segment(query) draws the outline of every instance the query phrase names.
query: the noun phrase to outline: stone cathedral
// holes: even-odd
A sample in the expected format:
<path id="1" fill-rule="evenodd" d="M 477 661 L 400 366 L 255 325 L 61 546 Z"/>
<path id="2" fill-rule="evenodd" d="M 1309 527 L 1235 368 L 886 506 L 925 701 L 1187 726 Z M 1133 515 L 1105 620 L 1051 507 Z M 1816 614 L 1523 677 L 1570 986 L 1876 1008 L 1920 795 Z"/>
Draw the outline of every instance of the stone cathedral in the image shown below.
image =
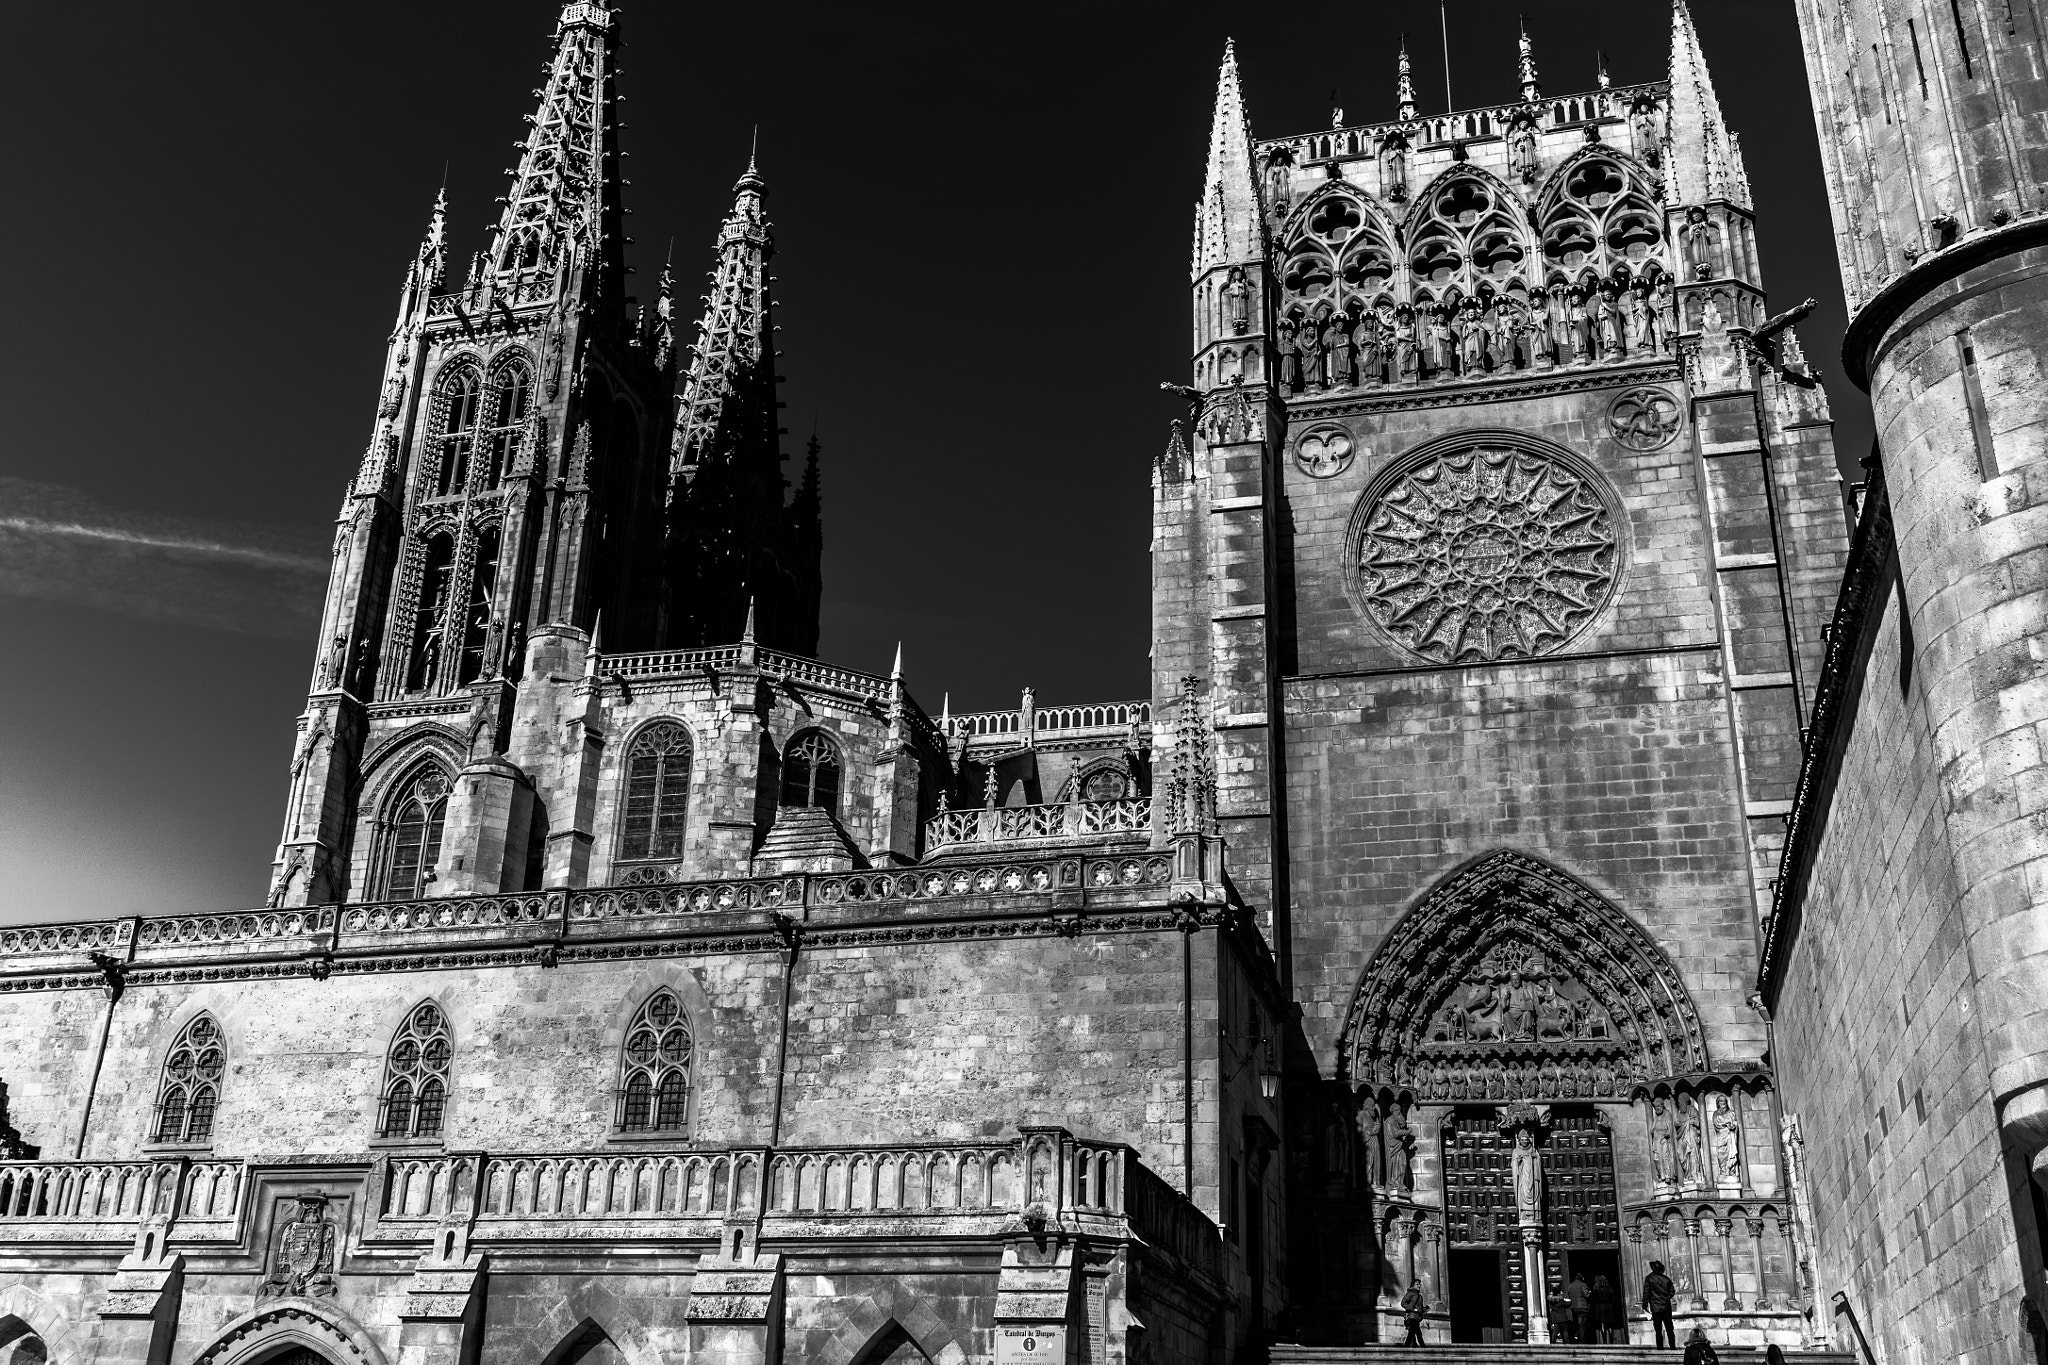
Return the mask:
<path id="1" fill-rule="evenodd" d="M 1852 311 L 1847 365 L 1878 402 L 1880 448 L 1844 489 L 1826 401 L 1784 309 L 1767 303 L 1750 185 L 1684 1 L 1674 0 L 1667 79 L 1547 92 L 1525 33 L 1514 102 L 1423 114 L 1402 55 L 1387 120 L 1259 139 L 1226 47 L 1194 229 L 1186 403 L 1152 468 L 1152 695 L 933 718 L 907 682 L 819 661 L 820 452 L 793 468 L 778 425 L 767 182 L 749 163 L 717 232 L 706 302 L 686 345 L 668 275 L 645 307 L 627 297 L 612 5 L 571 0 L 500 220 L 465 265 L 441 203 L 405 273 L 367 445 L 344 499 L 265 907 L 0 930 L 0 1360 L 7 1365 L 1216 1365 L 1361 1361 L 1404 1335 L 1513 1353 L 1574 1339 L 1574 1282 L 1618 1289 L 1609 1340 L 1650 1346 L 1642 1279 L 1664 1266 L 1679 1332 L 1878 1365 L 2048 1357 L 2036 1170 L 2048 1177 L 2044 620 L 2041 324 L 2048 91 L 2036 3 L 1798 0 Z"/>

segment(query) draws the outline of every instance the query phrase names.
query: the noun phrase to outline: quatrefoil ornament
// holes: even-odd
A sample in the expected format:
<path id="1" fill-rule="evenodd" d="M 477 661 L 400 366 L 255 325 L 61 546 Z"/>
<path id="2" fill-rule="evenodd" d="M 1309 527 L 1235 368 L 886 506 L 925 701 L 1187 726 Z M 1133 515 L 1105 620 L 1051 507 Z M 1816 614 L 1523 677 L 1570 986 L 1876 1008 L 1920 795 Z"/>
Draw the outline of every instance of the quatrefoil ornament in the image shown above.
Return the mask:
<path id="1" fill-rule="evenodd" d="M 1355 448 L 1350 433 L 1339 427 L 1320 427 L 1303 434 L 1296 442 L 1295 457 L 1298 465 L 1309 477 L 1324 479 L 1336 476 L 1349 467 L 1355 455 Z"/>
<path id="2" fill-rule="evenodd" d="M 1610 427 L 1616 440 L 1630 450 L 1645 452 L 1659 449 L 1669 442 L 1683 423 L 1677 400 L 1668 392 L 1660 388 L 1645 387 L 1633 389 L 1619 396 L 1610 408 Z"/>

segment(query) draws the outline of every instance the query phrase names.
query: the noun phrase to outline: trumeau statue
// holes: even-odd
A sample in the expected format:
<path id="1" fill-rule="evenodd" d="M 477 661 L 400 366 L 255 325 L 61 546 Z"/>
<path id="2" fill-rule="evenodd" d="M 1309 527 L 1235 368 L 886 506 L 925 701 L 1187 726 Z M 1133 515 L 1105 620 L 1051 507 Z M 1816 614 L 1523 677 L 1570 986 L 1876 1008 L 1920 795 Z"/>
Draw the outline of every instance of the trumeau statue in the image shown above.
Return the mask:
<path id="1" fill-rule="evenodd" d="M 1511 1156 L 1511 1171 L 1517 1211 L 1524 1225 L 1541 1220 L 1544 1176 L 1542 1157 L 1529 1128 L 1525 1126 L 1518 1130 Z"/>

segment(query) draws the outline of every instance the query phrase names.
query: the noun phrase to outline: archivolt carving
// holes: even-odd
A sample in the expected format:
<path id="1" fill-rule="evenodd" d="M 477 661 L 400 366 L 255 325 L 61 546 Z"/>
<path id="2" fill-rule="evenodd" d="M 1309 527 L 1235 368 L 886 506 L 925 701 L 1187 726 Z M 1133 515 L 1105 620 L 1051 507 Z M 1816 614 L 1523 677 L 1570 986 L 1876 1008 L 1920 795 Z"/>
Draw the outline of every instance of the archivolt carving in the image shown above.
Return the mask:
<path id="1" fill-rule="evenodd" d="M 1480 860 L 1449 878 L 1396 924 L 1368 966 L 1349 1011 L 1340 1047 L 1340 1067 L 1352 1084 L 1393 1087 L 1423 1100 L 1546 1098 L 1626 1098 L 1659 1077 L 1702 1074 L 1709 1066 L 1701 1022 L 1676 969 L 1648 935 L 1619 910 L 1571 877 L 1528 855 L 1504 850 Z"/>
<path id="2" fill-rule="evenodd" d="M 1367 612 L 1396 642 L 1437 663 L 1484 662 L 1553 652 L 1579 633 L 1602 607 L 1617 578 L 1619 552 L 1612 513 L 1590 472 L 1541 450 L 1476 440 L 1471 446 L 1424 456 L 1399 472 L 1365 505 L 1358 537 L 1359 569 Z"/>
<path id="3" fill-rule="evenodd" d="M 194 1357 L 193 1365 L 240 1365 L 297 1346 L 311 1347 L 330 1360 L 347 1365 L 385 1365 L 385 1359 L 369 1336 L 336 1310 L 306 1300 L 277 1300 L 228 1324 L 210 1346 Z"/>

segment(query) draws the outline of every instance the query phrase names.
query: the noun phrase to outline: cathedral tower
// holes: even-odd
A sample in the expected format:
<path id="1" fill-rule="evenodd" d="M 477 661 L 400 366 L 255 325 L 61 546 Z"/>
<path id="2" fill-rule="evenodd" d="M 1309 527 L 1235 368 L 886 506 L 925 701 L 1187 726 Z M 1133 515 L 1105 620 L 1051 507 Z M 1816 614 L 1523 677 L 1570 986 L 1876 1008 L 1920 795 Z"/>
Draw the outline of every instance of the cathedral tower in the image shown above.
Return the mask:
<path id="1" fill-rule="evenodd" d="M 777 439 L 762 181 L 751 165 L 738 185 L 676 423 L 677 346 L 667 271 L 649 309 L 628 298 L 615 80 L 620 21 L 604 0 L 573 0 L 561 9 L 543 87 L 498 225 L 463 274 L 450 275 L 444 201 L 406 275 L 369 446 L 344 499 L 309 706 L 302 720 L 271 899 L 280 904 L 518 889 L 571 879 L 589 839 L 575 817 L 546 826 L 550 787 L 576 808 L 577 764 L 548 729 L 571 700 L 550 695 L 583 676 L 599 642 L 613 651 L 739 640 L 757 597 L 764 639 L 807 652 L 816 645 L 818 541 L 815 453 L 799 496 L 787 507 Z"/>

